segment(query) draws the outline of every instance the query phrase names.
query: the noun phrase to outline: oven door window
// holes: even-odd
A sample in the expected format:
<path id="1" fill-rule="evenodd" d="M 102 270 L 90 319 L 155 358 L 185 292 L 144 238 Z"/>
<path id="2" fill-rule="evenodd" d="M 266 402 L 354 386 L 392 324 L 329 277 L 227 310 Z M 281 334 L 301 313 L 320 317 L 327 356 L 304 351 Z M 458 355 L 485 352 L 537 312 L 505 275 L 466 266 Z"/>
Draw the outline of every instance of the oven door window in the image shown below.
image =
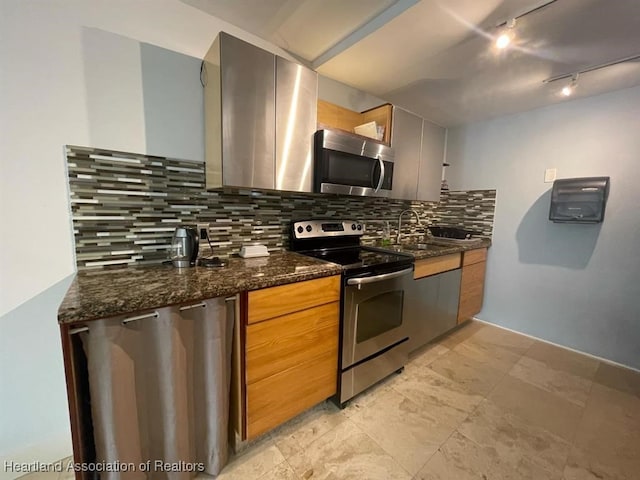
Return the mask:
<path id="1" fill-rule="evenodd" d="M 402 325 L 403 299 L 403 289 L 394 291 L 386 292 L 370 298 L 358 304 L 356 339 L 356 343 L 362 343 L 377 337 Z"/>

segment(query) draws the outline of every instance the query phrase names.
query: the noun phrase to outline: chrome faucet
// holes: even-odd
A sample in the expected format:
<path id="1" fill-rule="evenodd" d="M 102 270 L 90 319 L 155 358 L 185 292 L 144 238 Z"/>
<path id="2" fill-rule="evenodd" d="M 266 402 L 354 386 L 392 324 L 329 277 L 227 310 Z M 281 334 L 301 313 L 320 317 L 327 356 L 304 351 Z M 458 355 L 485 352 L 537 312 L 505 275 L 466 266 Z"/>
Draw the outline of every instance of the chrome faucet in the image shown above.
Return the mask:
<path id="1" fill-rule="evenodd" d="M 398 230 L 396 240 L 396 244 L 400 244 L 401 232 L 401 226 L 402 218 L 403 214 L 407 213 L 413 213 L 416 217 L 418 225 L 418 226 L 422 226 L 420 218 L 418 212 L 414 209 L 406 209 L 408 210 L 403 210 L 400 214 L 398 218 Z"/>

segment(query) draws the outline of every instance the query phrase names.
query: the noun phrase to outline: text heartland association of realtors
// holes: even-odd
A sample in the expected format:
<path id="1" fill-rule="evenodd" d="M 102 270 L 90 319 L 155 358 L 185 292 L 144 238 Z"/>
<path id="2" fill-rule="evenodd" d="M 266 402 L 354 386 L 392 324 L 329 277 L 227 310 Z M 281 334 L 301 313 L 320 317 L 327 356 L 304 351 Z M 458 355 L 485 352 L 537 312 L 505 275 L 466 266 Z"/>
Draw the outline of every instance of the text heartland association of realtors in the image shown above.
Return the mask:
<path id="1" fill-rule="evenodd" d="M 202 472 L 206 469 L 203 463 L 177 462 L 164 462 L 160 460 L 149 460 L 145 462 L 138 463 L 126 462 L 103 462 L 75 463 L 71 461 L 62 461 L 49 463 L 36 461 L 32 462 L 22 462 L 4 461 L 4 471 L 12 473 L 55 472 L 131 472 L 139 471 L 142 472 Z"/>

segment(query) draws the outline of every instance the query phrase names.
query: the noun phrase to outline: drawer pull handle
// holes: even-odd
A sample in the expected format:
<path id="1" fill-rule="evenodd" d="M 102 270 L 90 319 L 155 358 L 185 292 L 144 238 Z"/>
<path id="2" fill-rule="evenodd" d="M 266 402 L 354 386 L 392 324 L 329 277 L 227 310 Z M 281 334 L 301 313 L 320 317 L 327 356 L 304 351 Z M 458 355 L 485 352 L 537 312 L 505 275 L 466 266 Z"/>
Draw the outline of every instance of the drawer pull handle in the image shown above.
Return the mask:
<path id="1" fill-rule="evenodd" d="M 121 323 L 124 325 L 128 324 L 128 323 L 144 319 L 151 318 L 157 318 L 159 315 L 157 311 L 153 312 L 153 313 L 136 316 L 124 319 Z"/>
<path id="2" fill-rule="evenodd" d="M 89 328 L 85 326 L 86 327 L 82 327 L 74 328 L 69 330 L 69 334 L 72 335 L 87 331 L 88 333 L 89 329 Z"/>
<path id="3" fill-rule="evenodd" d="M 180 307 L 179 310 L 182 311 L 200 307 L 205 308 L 207 306 L 205 302 L 202 302 L 197 304 L 186 306 Z"/>

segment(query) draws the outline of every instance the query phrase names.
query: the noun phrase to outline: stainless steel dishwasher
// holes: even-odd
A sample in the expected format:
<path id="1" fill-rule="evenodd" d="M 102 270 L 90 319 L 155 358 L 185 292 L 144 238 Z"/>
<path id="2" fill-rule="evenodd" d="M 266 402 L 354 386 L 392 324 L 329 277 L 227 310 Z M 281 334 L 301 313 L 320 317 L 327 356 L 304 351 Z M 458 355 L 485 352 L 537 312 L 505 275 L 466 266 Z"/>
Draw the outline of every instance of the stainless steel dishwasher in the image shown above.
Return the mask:
<path id="1" fill-rule="evenodd" d="M 406 279 L 404 289 L 405 293 L 403 309 L 403 315 L 406 320 L 409 336 L 409 351 L 413 351 L 453 328 L 457 325 L 457 315 L 459 299 L 461 278 L 461 268 L 446 272 L 422 278 L 415 280 L 411 278 Z"/>

